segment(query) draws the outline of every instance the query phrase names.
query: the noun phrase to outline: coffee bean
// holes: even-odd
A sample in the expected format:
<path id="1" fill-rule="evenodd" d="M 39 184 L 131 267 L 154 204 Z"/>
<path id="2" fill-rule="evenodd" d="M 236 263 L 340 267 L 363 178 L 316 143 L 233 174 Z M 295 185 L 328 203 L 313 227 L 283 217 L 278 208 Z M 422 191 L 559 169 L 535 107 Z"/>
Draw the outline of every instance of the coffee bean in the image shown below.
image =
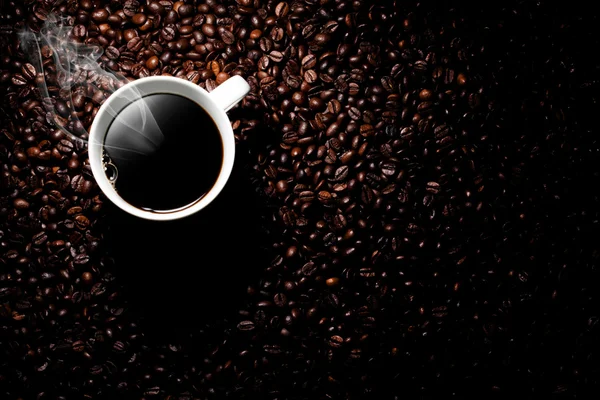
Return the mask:
<path id="1" fill-rule="evenodd" d="M 306 276 L 310 276 L 314 274 L 316 272 L 317 268 L 317 266 L 312 262 L 307 262 L 302 268 L 302 274 Z"/>
<path id="2" fill-rule="evenodd" d="M 321 46 L 323 46 L 329 42 L 331 38 L 331 37 L 329 34 L 325 33 L 320 33 L 316 35 L 315 34 L 314 41 L 315 43 Z"/>
<path id="3" fill-rule="evenodd" d="M 235 40 L 235 35 L 234 37 L 233 33 L 228 30 L 224 29 L 223 29 L 219 31 L 219 34 L 224 43 L 229 45 L 233 44 Z"/>
<path id="4" fill-rule="evenodd" d="M 32 81 L 35 79 L 36 75 L 36 70 L 35 68 L 32 64 L 28 63 L 24 63 L 21 69 L 22 76 L 28 81 Z"/>
<path id="5" fill-rule="evenodd" d="M 265 56 L 264 56 L 260 58 L 258 62 L 259 67 L 261 70 L 265 70 L 268 69 L 270 62 L 270 61 L 269 57 Z"/>
<path id="6" fill-rule="evenodd" d="M 23 75 L 19 74 L 14 74 L 16 75 L 13 75 L 11 80 L 12 84 L 18 86 L 27 85 L 27 80 Z"/>
<path id="7" fill-rule="evenodd" d="M 272 51 L 269 55 L 268 57 L 273 61 L 276 63 L 277 63 L 281 62 L 284 58 L 283 54 L 281 52 L 277 51 Z"/>
<path id="8" fill-rule="evenodd" d="M 333 348 L 340 348 L 343 344 L 343 338 L 337 335 L 334 335 L 333 337 L 332 335 L 329 341 L 329 346 Z"/>
<path id="9" fill-rule="evenodd" d="M 368 124 L 364 124 L 360 126 L 360 134 L 365 137 L 368 137 L 374 135 L 374 129 L 372 125 Z"/>
<path id="10" fill-rule="evenodd" d="M 424 101 L 427 101 L 431 99 L 432 95 L 431 91 L 427 90 L 428 89 L 423 89 L 419 94 L 419 98 Z"/>
<path id="11" fill-rule="evenodd" d="M 451 84 L 454 80 L 455 74 L 454 70 L 449 68 L 444 71 L 443 76 L 444 83 L 448 85 L 449 84 Z"/>
<path id="12" fill-rule="evenodd" d="M 126 348 L 126 344 L 121 341 L 116 341 L 113 346 L 113 350 L 118 353 L 122 353 L 124 352 Z"/>
<path id="13" fill-rule="evenodd" d="M 383 174 L 387 176 L 390 176 L 395 175 L 396 170 L 396 166 L 394 163 L 390 162 L 386 162 L 382 164 L 381 169 Z"/>
<path id="14" fill-rule="evenodd" d="M 19 199 L 15 199 L 13 203 L 15 208 L 21 210 L 28 209 L 30 205 L 29 202 L 23 199 L 17 198 Z"/>
<path id="15" fill-rule="evenodd" d="M 174 27 L 172 26 L 166 25 L 161 31 L 161 37 L 166 41 L 172 41 L 176 36 L 176 31 Z"/>
<path id="16" fill-rule="evenodd" d="M 311 191 L 304 191 L 299 194 L 299 199 L 303 202 L 312 202 L 314 199 L 314 193 Z"/>
<path id="17" fill-rule="evenodd" d="M 194 11 L 194 7 L 190 4 L 184 4 L 180 6 L 177 11 L 179 13 L 180 17 L 185 18 L 190 16 L 193 15 Z"/>
<path id="18" fill-rule="evenodd" d="M 101 91 L 99 90 L 92 95 L 92 101 L 97 104 L 101 104 L 105 98 L 105 94 Z"/>
<path id="19" fill-rule="evenodd" d="M 229 74 L 228 74 L 224 72 L 221 72 L 217 74 L 216 79 L 216 83 L 219 84 L 220 84 L 226 81 L 230 77 Z"/>
<path id="20" fill-rule="evenodd" d="M 318 78 L 318 77 L 317 73 L 313 70 L 310 70 L 310 69 L 304 72 L 304 79 L 307 83 L 312 84 L 316 82 Z"/>
<path id="21" fill-rule="evenodd" d="M 73 94 L 73 106 L 77 109 L 81 109 L 84 107 L 85 103 L 85 97 L 82 92 L 77 92 Z"/>
<path id="22" fill-rule="evenodd" d="M 324 103 L 323 102 L 320 98 L 316 97 L 314 97 L 309 100 L 309 108 L 313 110 L 320 110 L 324 107 Z"/>
<path id="23" fill-rule="evenodd" d="M 141 32 L 145 32 L 153 28 L 155 24 L 154 25 L 154 21 L 158 21 L 159 20 L 158 18 L 150 19 L 149 17 L 143 25 L 139 27 L 139 29 Z"/>
<path id="24" fill-rule="evenodd" d="M 274 27 L 273 27 L 270 34 L 270 38 L 275 42 L 279 42 L 283 39 L 284 35 L 284 32 L 282 28 L 276 26 Z"/>
<path id="25" fill-rule="evenodd" d="M 85 350 L 85 344 L 83 341 L 79 340 L 74 342 L 73 341 L 72 347 L 73 351 L 77 352 L 81 352 Z"/>
<path id="26" fill-rule="evenodd" d="M 123 11 L 124 15 L 128 17 L 132 17 L 138 12 L 139 8 L 139 2 L 136 0 L 126 0 L 123 5 Z"/>
<path id="27" fill-rule="evenodd" d="M 362 119 L 362 114 L 358 108 L 354 107 L 350 107 L 350 108 L 348 111 L 348 116 L 353 120 L 358 121 Z"/>
<path id="28" fill-rule="evenodd" d="M 120 54 L 119 50 L 112 46 L 108 46 L 106 49 L 105 53 L 108 58 L 114 60 L 118 59 L 120 55 Z"/>
<path id="29" fill-rule="evenodd" d="M 332 286 L 337 286 L 339 283 L 339 278 L 330 278 L 326 280 L 326 281 L 327 286 L 334 287 Z"/>
<path id="30" fill-rule="evenodd" d="M 210 38 L 214 37 L 216 34 L 216 30 L 214 26 L 215 25 L 204 23 L 201 28 L 203 34 Z"/>
<path id="31" fill-rule="evenodd" d="M 146 77 L 150 75 L 150 71 L 144 66 L 140 66 L 140 68 L 138 68 L 135 74 L 138 78 L 142 78 Z"/>
<path id="32" fill-rule="evenodd" d="M 270 52 L 273 48 L 273 41 L 270 39 L 266 37 L 261 37 L 259 40 L 259 44 L 260 50 L 266 53 Z"/>
<path id="33" fill-rule="evenodd" d="M 300 106 L 304 104 L 306 100 L 306 95 L 303 93 L 305 92 L 297 91 L 299 92 L 295 92 L 292 96 L 292 100 L 296 105 Z"/>
<path id="34" fill-rule="evenodd" d="M 277 293 L 274 297 L 274 304 L 279 307 L 283 307 L 287 305 L 287 297 L 285 294 L 281 293 Z"/>
<path id="35" fill-rule="evenodd" d="M 147 17 L 145 14 L 141 13 L 137 13 L 131 17 L 131 22 L 135 24 L 140 26 L 146 23 L 147 19 Z"/>
<path id="36" fill-rule="evenodd" d="M 434 133 L 435 137 L 439 139 L 442 138 L 446 137 L 449 133 L 449 128 L 444 124 L 439 126 L 438 126 L 434 129 Z"/>
<path id="37" fill-rule="evenodd" d="M 65 153 L 70 153 L 74 150 L 74 146 L 72 142 L 68 140 L 64 139 L 61 139 L 59 143 L 57 144 L 57 148 L 60 152 Z"/>
<path id="38" fill-rule="evenodd" d="M 275 15 L 279 18 L 283 18 L 287 16 L 290 10 L 288 3 L 284 2 L 279 2 L 281 3 L 278 3 L 275 9 Z"/>
<path id="39" fill-rule="evenodd" d="M 73 28 L 73 35 L 78 38 L 81 39 L 83 39 L 87 33 L 87 29 L 86 29 L 85 25 L 75 25 Z"/>
<path id="40" fill-rule="evenodd" d="M 298 89 L 300 86 L 302 82 L 302 79 L 299 77 L 294 75 L 290 75 L 286 80 L 287 85 L 291 88 L 296 89 Z"/>
<path id="41" fill-rule="evenodd" d="M 91 14 L 91 18 L 96 22 L 106 22 L 110 14 L 106 9 L 102 8 L 99 8 L 94 10 Z"/>
<path id="42" fill-rule="evenodd" d="M 127 49 L 134 52 L 137 52 L 141 50 L 143 46 L 143 40 L 139 37 L 133 37 L 127 44 Z"/>
<path id="43" fill-rule="evenodd" d="M 302 36 L 306 39 L 310 39 L 315 35 L 317 31 L 317 27 L 315 25 L 311 24 L 307 24 L 302 30 Z"/>
<path id="44" fill-rule="evenodd" d="M 393 92 L 395 89 L 395 85 L 392 78 L 388 76 L 385 76 L 381 78 L 381 82 L 382 86 L 385 90 L 389 92 Z"/>
<path id="45" fill-rule="evenodd" d="M 439 189 L 440 187 L 439 183 L 435 182 L 428 182 L 427 185 L 427 191 L 431 193 L 435 194 L 439 193 Z"/>
<path id="46" fill-rule="evenodd" d="M 146 67 L 151 71 L 156 69 L 159 65 L 159 60 L 157 56 L 151 56 L 146 62 Z"/>
<path id="47" fill-rule="evenodd" d="M 87 284 L 89 284 L 93 281 L 93 277 L 91 273 L 87 271 L 82 274 L 82 281 Z"/>
<path id="48" fill-rule="evenodd" d="M 83 230 L 87 229 L 90 223 L 89 219 L 83 215 L 79 215 L 75 217 L 75 225 L 77 229 Z"/>
<path id="49" fill-rule="evenodd" d="M 153 14 L 156 15 L 160 15 L 164 14 L 165 10 L 165 7 L 158 1 L 153 1 L 148 3 L 148 11 Z"/>
<path id="50" fill-rule="evenodd" d="M 302 64 L 302 68 L 307 69 L 311 69 L 316 66 L 317 59 L 315 55 L 313 54 L 309 54 L 303 58 L 301 64 Z"/>

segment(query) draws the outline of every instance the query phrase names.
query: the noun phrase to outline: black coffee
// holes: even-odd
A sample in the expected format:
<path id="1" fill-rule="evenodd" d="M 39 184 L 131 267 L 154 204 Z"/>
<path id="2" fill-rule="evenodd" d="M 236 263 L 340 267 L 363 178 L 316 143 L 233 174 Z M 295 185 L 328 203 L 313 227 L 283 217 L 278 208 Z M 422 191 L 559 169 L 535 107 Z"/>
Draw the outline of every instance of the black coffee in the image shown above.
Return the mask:
<path id="1" fill-rule="evenodd" d="M 115 189 L 122 198 L 133 206 L 147 211 L 160 212 L 174 211 L 190 205 L 202 198 L 212 187 L 216 181 L 221 169 L 223 158 L 223 146 L 219 132 L 215 123 L 207 112 L 195 102 L 181 96 L 170 94 L 152 94 L 136 100 L 124 108 L 116 117 L 109 127 L 104 142 L 106 161 L 112 162 L 116 168 Z M 107 176 L 113 177 L 114 171 L 108 167 Z"/>

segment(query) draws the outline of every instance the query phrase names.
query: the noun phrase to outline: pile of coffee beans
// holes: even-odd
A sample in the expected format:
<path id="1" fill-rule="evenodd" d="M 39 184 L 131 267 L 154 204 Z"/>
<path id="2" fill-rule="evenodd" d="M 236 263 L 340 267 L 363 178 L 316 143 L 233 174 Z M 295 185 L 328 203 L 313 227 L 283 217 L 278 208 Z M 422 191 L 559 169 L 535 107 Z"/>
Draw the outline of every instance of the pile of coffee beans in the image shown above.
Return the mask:
<path id="1" fill-rule="evenodd" d="M 0 398 L 314 399 L 419 398 L 522 395 L 526 397 L 580 396 L 600 390 L 600 354 L 595 343 L 600 337 L 600 254 L 596 240 L 600 231 L 600 203 L 595 187 L 600 179 L 600 139 L 597 132 L 600 65 L 592 54 L 600 45 L 600 24 L 592 9 L 565 8 L 546 2 L 508 1 L 497 5 L 429 4 L 413 1 L 317 0 L 273 1 L 16 0 L 3 2 L 0 71 Z M 114 211 L 93 181 L 84 142 L 98 107 L 119 84 L 94 71 L 66 76 L 56 66 L 57 48 L 40 47 L 43 71 L 35 67 L 21 41 L 23 28 L 40 33 L 55 14 L 70 28 L 69 41 L 104 49 L 98 60 L 102 69 L 131 80 L 156 75 L 176 76 L 212 90 L 235 74 L 247 79 L 252 92 L 229 114 L 253 192 L 246 201 L 259 203 L 269 260 L 245 260 L 260 270 L 243 291 L 226 294 L 239 297 L 237 309 L 192 328 L 162 327 L 177 334 L 157 336 L 129 303 L 118 271 L 125 268 L 107 245 L 111 235 L 103 217 Z M 212 265 L 230 269 L 231 280 L 244 265 Z"/>

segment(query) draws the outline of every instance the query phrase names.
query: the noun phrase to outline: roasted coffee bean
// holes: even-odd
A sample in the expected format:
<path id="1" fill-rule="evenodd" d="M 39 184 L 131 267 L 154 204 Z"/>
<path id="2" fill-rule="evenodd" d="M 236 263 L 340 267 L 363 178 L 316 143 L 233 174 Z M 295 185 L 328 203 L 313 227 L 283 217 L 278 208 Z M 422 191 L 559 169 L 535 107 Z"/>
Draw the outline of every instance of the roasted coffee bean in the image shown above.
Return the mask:
<path id="1" fill-rule="evenodd" d="M 179 9 L 175 10 L 177 11 L 180 16 L 180 17 L 185 18 L 191 16 L 194 12 L 194 7 L 190 4 L 183 4 L 177 8 Z"/>
<path id="2" fill-rule="evenodd" d="M 25 63 L 21 68 L 21 72 L 23 77 L 27 80 L 31 81 L 35 79 L 36 75 L 36 71 L 35 67 L 31 64 L 29 63 Z"/>
<path id="3" fill-rule="evenodd" d="M 281 52 L 277 51 L 272 51 L 269 55 L 268 57 L 273 61 L 276 63 L 280 63 L 284 58 L 283 54 Z"/>
<path id="4" fill-rule="evenodd" d="M 75 217 L 75 225 L 77 228 L 78 229 L 83 230 L 87 229 L 90 223 L 89 219 L 83 215 L 79 215 Z"/>
<path id="5" fill-rule="evenodd" d="M 141 50 L 143 46 L 143 40 L 139 37 L 133 37 L 127 44 L 127 49 L 133 51 L 133 52 L 137 52 Z"/>
<path id="6" fill-rule="evenodd" d="M 214 25 L 206 23 L 204 24 L 203 24 L 201 28 L 203 34 L 210 38 L 214 37 L 216 33 L 216 29 L 215 29 Z"/>
<path id="7" fill-rule="evenodd" d="M 277 293 L 274 297 L 274 304 L 279 307 L 283 307 L 287 305 L 287 297 L 285 294 L 281 293 Z"/>
<path id="8" fill-rule="evenodd" d="M 391 77 L 387 76 L 385 76 L 381 78 L 381 82 L 382 86 L 385 90 L 389 92 L 393 92 L 395 90 L 395 86 L 393 81 Z"/>
<path id="9" fill-rule="evenodd" d="M 434 130 L 435 137 L 439 139 L 446 137 L 449 133 L 449 129 L 444 123 L 443 125 L 437 126 Z"/>
<path id="10" fill-rule="evenodd" d="M 12 76 L 11 81 L 13 85 L 18 86 L 27 85 L 27 80 L 23 75 L 19 74 L 16 74 Z"/>
<path id="11" fill-rule="evenodd" d="M 172 26 L 166 25 L 168 26 L 163 27 L 161 31 L 161 37 L 166 41 L 172 41 L 176 36 L 176 31 L 174 27 Z"/>
<path id="12" fill-rule="evenodd" d="M 422 89 L 419 94 L 419 98 L 424 101 L 427 101 L 431 99 L 432 97 L 432 92 L 426 89 Z"/>
<path id="13" fill-rule="evenodd" d="M 108 46 L 106 49 L 105 53 L 108 58 L 114 60 L 118 59 L 120 55 L 120 54 L 119 50 L 112 46 Z"/>
<path id="14" fill-rule="evenodd" d="M 275 9 L 275 15 L 279 18 L 283 18 L 287 16 L 290 11 L 290 10 L 289 6 L 287 2 L 281 2 L 279 3 L 278 3 Z"/>
<path id="15" fill-rule="evenodd" d="M 17 199 L 15 199 L 13 203 L 15 208 L 20 210 L 24 210 L 29 208 L 30 204 L 29 202 L 23 199 L 19 198 Z"/>
<path id="16" fill-rule="evenodd" d="M 123 5 L 123 13 L 128 17 L 132 17 L 138 12 L 140 3 L 136 0 L 126 0 Z"/>
<path id="17" fill-rule="evenodd" d="M 62 139 L 57 145 L 58 150 L 63 153 L 70 153 L 74 150 L 74 146 L 72 142 L 68 140 L 64 139 Z"/>
<path id="18" fill-rule="evenodd" d="M 310 70 L 310 69 L 304 72 L 304 79 L 307 83 L 312 84 L 316 82 L 318 78 L 318 77 L 317 73 L 313 70 Z"/>
<path id="19" fill-rule="evenodd" d="M 350 107 L 350 108 L 348 111 L 348 116 L 353 120 L 358 121 L 362 119 L 362 114 L 358 108 L 354 107 Z"/>
<path id="20" fill-rule="evenodd" d="M 316 66 L 317 59 L 315 55 L 313 54 L 309 54 L 303 58 L 301 64 L 303 69 L 311 69 Z"/>
<path id="21" fill-rule="evenodd" d="M 97 8 L 99 9 L 95 9 L 91 14 L 91 17 L 93 21 L 98 22 L 105 22 L 108 18 L 110 14 L 106 9 L 102 8 Z"/>
<path id="22" fill-rule="evenodd" d="M 226 81 L 230 77 L 229 74 L 228 74 L 224 72 L 219 72 L 221 73 L 218 73 L 215 80 L 217 84 L 220 84 Z"/>
<path id="23" fill-rule="evenodd" d="M 157 56 L 151 56 L 146 62 L 146 67 L 151 71 L 156 69 L 159 65 L 159 60 Z"/>
<path id="24" fill-rule="evenodd" d="M 141 13 L 137 13 L 131 17 L 131 22 L 135 24 L 140 26 L 145 24 L 147 20 L 147 16 L 145 14 Z"/>
<path id="25" fill-rule="evenodd" d="M 224 43 L 229 45 L 233 44 L 235 40 L 235 36 L 229 30 L 223 29 L 219 31 L 219 34 Z"/>
<path id="26" fill-rule="evenodd" d="M 439 183 L 435 182 L 428 182 L 427 185 L 427 191 L 434 194 L 437 194 L 439 191 L 440 186 Z"/>
<path id="27" fill-rule="evenodd" d="M 309 276 L 313 275 L 316 271 L 317 270 L 317 266 L 312 262 L 307 262 L 302 268 L 302 274 L 306 275 L 304 276 Z"/>
<path id="28" fill-rule="evenodd" d="M 157 15 L 161 15 L 165 12 L 165 8 L 161 3 L 160 1 L 153 1 L 148 3 L 148 11 L 153 14 Z"/>

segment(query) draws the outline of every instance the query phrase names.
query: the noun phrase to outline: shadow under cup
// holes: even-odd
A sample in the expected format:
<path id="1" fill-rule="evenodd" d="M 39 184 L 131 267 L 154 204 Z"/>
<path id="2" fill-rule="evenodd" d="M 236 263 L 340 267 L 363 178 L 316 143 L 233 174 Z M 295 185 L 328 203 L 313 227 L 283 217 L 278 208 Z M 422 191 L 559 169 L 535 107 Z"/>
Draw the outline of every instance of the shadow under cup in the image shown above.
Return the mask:
<path id="1" fill-rule="evenodd" d="M 120 284 L 130 310 L 143 317 L 143 323 L 157 328 L 147 331 L 154 336 L 177 334 L 181 329 L 196 328 L 205 324 L 212 318 L 222 318 L 233 313 L 244 299 L 249 282 L 257 281 L 256 275 L 265 262 L 260 219 L 260 202 L 253 200 L 257 195 L 245 167 L 247 151 L 234 160 L 235 148 L 232 128 L 225 111 L 234 103 L 211 98 L 224 84 L 209 94 L 199 87 L 178 78 L 152 77 L 132 82 L 133 91 L 115 92 L 100 109 L 90 133 L 89 157 L 94 175 L 104 193 L 111 201 L 107 208 L 107 214 L 101 223 L 105 225 L 106 253 L 115 262 L 114 277 Z M 150 212 L 127 203 L 116 192 L 103 167 L 104 137 L 115 117 L 132 102 L 157 93 L 184 96 L 205 109 L 218 129 L 222 143 L 222 162 L 216 182 L 204 197 L 181 210 L 168 213 Z M 181 137 L 202 133 L 203 126 L 182 107 L 179 118 L 192 120 L 194 130 L 184 129 L 186 124 L 179 124 Z M 191 185 L 195 182 L 194 172 L 184 174 Z M 219 201 L 211 201 L 219 194 Z M 189 141 L 180 145 L 189 147 Z"/>
<path id="2" fill-rule="evenodd" d="M 248 286 L 257 282 L 264 266 L 268 264 L 269 256 L 266 248 L 261 218 L 264 213 L 262 202 L 256 201 L 257 195 L 242 157 L 238 157 L 228 181 L 218 199 L 199 212 L 188 217 L 175 220 L 158 222 L 136 217 L 110 204 L 104 222 L 106 226 L 105 234 L 106 252 L 115 261 L 114 278 L 119 282 L 128 305 L 128 311 L 142 317 L 141 322 L 148 337 L 159 339 L 172 338 L 189 330 L 201 328 L 218 320 L 233 319 L 246 300 Z"/>
<path id="3" fill-rule="evenodd" d="M 202 209 L 212 202 L 222 190 L 231 173 L 235 154 L 235 146 L 233 132 L 221 99 L 227 88 L 219 87 L 210 94 L 200 87 L 179 78 L 158 76 L 145 78 L 131 82 L 113 93 L 101 107 L 90 130 L 89 155 L 92 172 L 103 193 L 119 208 L 137 217 L 153 220 L 171 220 L 188 216 Z M 110 175 L 116 171 L 116 180 Z"/>

